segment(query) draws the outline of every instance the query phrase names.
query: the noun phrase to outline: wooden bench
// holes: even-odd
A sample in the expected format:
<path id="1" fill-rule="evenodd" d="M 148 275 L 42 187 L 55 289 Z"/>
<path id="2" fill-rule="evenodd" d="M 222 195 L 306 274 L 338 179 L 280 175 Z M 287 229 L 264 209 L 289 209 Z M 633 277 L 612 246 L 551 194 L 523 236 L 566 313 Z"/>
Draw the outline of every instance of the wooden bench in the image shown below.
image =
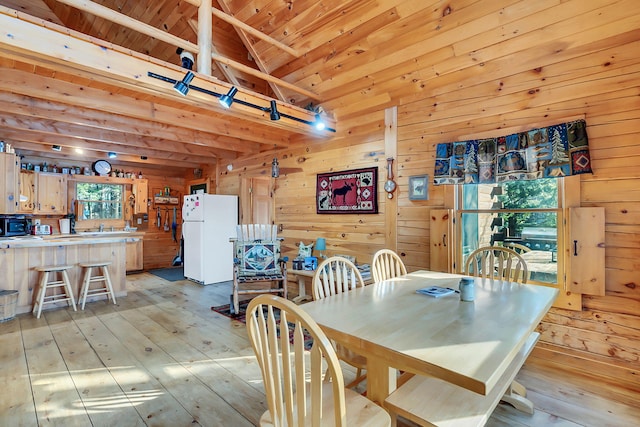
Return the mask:
<path id="1" fill-rule="evenodd" d="M 384 402 L 384 407 L 390 412 L 392 419 L 392 426 L 396 425 L 398 415 L 422 426 L 436 426 L 457 427 L 484 426 L 493 411 L 505 394 L 511 387 L 513 380 L 538 340 L 540 333 L 533 332 L 488 395 L 482 395 L 437 378 L 420 376 L 414 376 L 390 395 Z M 529 403 L 523 396 L 510 396 L 516 399 L 521 399 Z"/>

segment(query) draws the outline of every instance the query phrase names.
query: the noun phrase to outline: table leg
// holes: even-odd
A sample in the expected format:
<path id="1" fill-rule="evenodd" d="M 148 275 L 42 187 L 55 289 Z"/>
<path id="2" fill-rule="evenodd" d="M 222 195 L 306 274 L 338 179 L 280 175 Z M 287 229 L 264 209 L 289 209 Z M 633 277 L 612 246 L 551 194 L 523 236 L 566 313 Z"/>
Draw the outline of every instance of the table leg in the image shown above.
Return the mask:
<path id="1" fill-rule="evenodd" d="M 388 366 L 386 363 L 380 360 L 367 356 L 367 397 L 371 400 L 380 405 L 382 405 L 387 396 L 393 392 L 396 388 L 397 370 Z"/>
<path id="2" fill-rule="evenodd" d="M 298 296 L 294 298 L 293 299 L 292 301 L 297 304 L 299 304 L 304 301 L 312 301 L 312 296 L 306 294 L 305 277 L 303 276 L 296 275 L 298 282 L 299 287 Z"/>

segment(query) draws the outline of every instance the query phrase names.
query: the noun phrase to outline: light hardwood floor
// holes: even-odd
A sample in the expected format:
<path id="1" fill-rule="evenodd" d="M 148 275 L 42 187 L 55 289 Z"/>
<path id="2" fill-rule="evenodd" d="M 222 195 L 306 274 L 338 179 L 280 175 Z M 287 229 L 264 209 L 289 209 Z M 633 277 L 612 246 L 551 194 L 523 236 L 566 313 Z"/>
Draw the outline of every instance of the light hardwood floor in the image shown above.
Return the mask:
<path id="1" fill-rule="evenodd" d="M 260 372 L 247 339 L 244 324 L 229 319 L 210 310 L 210 306 L 229 303 L 229 284 L 203 286 L 187 281 L 169 282 L 147 273 L 128 276 L 128 297 L 118 299 L 117 305 L 100 302 L 88 303 L 85 310 L 76 312 L 65 308 L 44 311 L 40 320 L 26 313 L 11 321 L 0 324 L 0 384 L 4 385 L 0 397 L 0 426 L 194 426 L 255 426 L 265 408 Z M 600 387 L 599 382 L 582 376 L 572 376 L 545 363 L 536 363 L 535 358 L 525 365 L 518 378 L 528 389 L 537 410 L 533 416 L 520 413 L 507 405 L 500 404 L 487 425 L 495 426 L 637 426 L 640 419 L 640 395 L 629 394 L 629 390 L 616 390 L 615 386 Z M 345 372 L 345 379 L 352 378 L 354 372 Z"/>

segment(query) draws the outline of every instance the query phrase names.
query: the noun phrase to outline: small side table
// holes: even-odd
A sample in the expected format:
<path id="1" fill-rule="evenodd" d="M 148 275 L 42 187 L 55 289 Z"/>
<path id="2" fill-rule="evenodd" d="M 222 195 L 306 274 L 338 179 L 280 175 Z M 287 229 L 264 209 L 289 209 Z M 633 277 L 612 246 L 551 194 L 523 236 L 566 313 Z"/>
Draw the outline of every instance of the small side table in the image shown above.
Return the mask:
<path id="1" fill-rule="evenodd" d="M 306 293 L 306 278 L 313 278 L 315 274 L 315 270 L 298 270 L 292 269 L 287 271 L 288 273 L 294 275 L 298 283 L 299 287 L 298 296 L 291 300 L 297 304 L 306 301 L 313 301 L 313 296 Z"/>

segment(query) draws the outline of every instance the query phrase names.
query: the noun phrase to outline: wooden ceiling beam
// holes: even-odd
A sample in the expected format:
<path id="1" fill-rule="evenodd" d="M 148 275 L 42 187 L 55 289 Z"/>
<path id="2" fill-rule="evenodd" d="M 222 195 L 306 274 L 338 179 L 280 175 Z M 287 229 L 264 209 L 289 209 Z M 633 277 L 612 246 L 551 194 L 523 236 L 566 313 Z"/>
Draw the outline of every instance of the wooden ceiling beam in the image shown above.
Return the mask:
<path id="1" fill-rule="evenodd" d="M 243 31 L 272 45 L 278 49 L 287 53 L 297 58 L 301 56 L 299 52 L 285 44 L 284 44 L 264 33 L 239 20 L 232 16 L 217 9 L 212 6 L 212 12 L 214 16 L 226 22 Z"/>
<path id="2" fill-rule="evenodd" d="M 0 81 L 0 89 L 7 91 L 55 102 L 63 101 L 73 105 L 131 117 L 142 120 L 147 120 L 173 126 L 179 125 L 196 131 L 202 131 L 224 136 L 237 138 L 241 140 L 236 148 L 240 151 L 244 151 L 244 140 L 248 141 L 246 151 L 259 151 L 256 143 L 275 145 L 288 145 L 288 140 L 286 135 L 274 129 L 251 127 L 251 123 L 238 121 L 231 127 L 225 123 L 218 120 L 214 120 L 204 112 L 193 112 L 188 110 L 170 107 L 151 101 L 134 100 L 133 98 L 63 81 L 10 69 L 0 68 L 3 77 Z M 230 141 L 224 146 L 230 150 L 234 147 Z"/>
<path id="3" fill-rule="evenodd" d="M 328 127 L 323 131 L 315 131 L 310 125 L 294 120 L 283 118 L 277 121 L 271 121 L 265 111 L 243 106 L 239 102 L 228 110 L 222 109 L 211 95 L 194 91 L 185 97 L 179 95 L 173 90 L 172 85 L 149 76 L 148 72 L 164 75 L 171 79 L 180 80 L 184 75 L 184 70 L 172 64 L 161 64 L 157 61 L 132 52 L 128 56 L 109 46 L 100 45 L 92 38 L 74 32 L 74 37 L 60 32 L 60 28 L 54 31 L 5 14 L 7 8 L 0 8 L 0 27 L 12 37 L 0 38 L 0 50 L 21 59 L 38 62 L 62 71 L 89 75 L 93 78 L 128 89 L 157 96 L 160 92 L 179 103 L 200 107 L 220 116 L 232 116 L 252 121 L 267 127 L 275 127 L 301 133 L 308 133 L 327 137 L 335 127 L 335 121 L 327 117 Z M 231 86 L 227 83 L 216 81 L 208 76 L 198 75 L 198 86 L 216 93 L 227 93 Z M 251 104 L 269 106 L 270 98 L 241 88 L 235 97 Z M 281 112 L 310 122 L 314 121 L 314 113 L 298 107 L 286 104 L 281 106 Z M 47 28 L 55 25 L 46 23 Z M 39 41 L 48 40 L 46 44 Z M 18 15 L 24 15 L 14 11 Z"/>
<path id="4" fill-rule="evenodd" d="M 200 46 L 166 32 L 140 21 L 136 20 L 109 8 L 87 0 L 56 0 L 59 2 L 97 16 L 172 45 L 182 47 L 192 53 L 197 54 L 201 52 Z M 275 84 L 282 86 L 315 100 L 319 99 L 318 95 L 310 91 L 298 87 L 288 82 L 225 57 L 211 52 L 212 60 L 226 64 L 233 68 Z M 208 30 L 205 28 L 200 28 L 198 34 L 200 39 L 201 35 L 207 32 L 210 45 L 211 33 L 210 24 Z M 199 66 L 198 71 L 207 75 L 211 74 L 210 65 L 202 68 Z M 277 40 L 269 38 L 275 43 L 279 43 Z M 216 8 L 211 8 L 212 14 L 214 9 L 218 12 Z M 285 44 L 281 46 L 290 49 Z M 298 57 L 297 52 L 293 55 Z M 263 37 L 267 37 L 263 33 Z M 204 49 L 209 51 L 212 49 Z"/>
<path id="5" fill-rule="evenodd" d="M 52 134 L 45 134 L 40 132 L 9 129 L 4 129 L 3 134 L 6 141 L 12 143 L 19 154 L 26 155 L 23 151 L 28 151 L 49 157 L 59 155 L 63 152 L 55 152 L 51 148 L 54 144 L 63 148 L 65 157 L 79 161 L 91 162 L 99 158 L 106 158 L 108 152 L 112 151 L 119 154 L 119 159 L 127 158 L 129 162 L 144 164 L 152 163 L 170 165 L 176 167 L 195 167 L 199 164 L 216 164 L 215 160 L 208 162 L 204 159 L 178 153 L 165 152 L 150 150 L 144 150 L 128 149 L 126 153 L 119 150 L 123 147 L 115 144 L 98 143 L 91 141 Z M 75 149 L 81 149 L 82 153 L 76 152 Z M 142 156 L 147 157 L 143 161 Z"/>
<path id="6" fill-rule="evenodd" d="M 161 140 L 169 140 L 185 144 L 205 147 L 218 156 L 226 158 L 233 152 L 248 153 L 260 152 L 260 144 L 220 135 L 196 131 L 182 127 L 158 123 L 96 110 L 77 107 L 48 100 L 43 100 L 32 97 L 0 91 L 0 110 L 28 117 L 46 120 L 52 120 L 84 126 L 90 129 L 114 131 L 126 133 L 136 137 L 147 137 L 151 135 Z"/>
<path id="7" fill-rule="evenodd" d="M 234 27 L 244 46 L 252 56 L 256 64 L 261 71 L 266 74 L 269 74 L 266 66 L 260 54 L 256 50 L 253 43 L 251 41 L 243 31 L 237 27 Z M 266 81 L 277 98 L 284 102 L 289 102 L 289 100 L 285 94 L 275 82 Z M 225 0 L 218 0 L 218 4 L 228 13 L 230 12 L 230 8 Z"/>
<path id="8" fill-rule="evenodd" d="M 215 150 L 207 147 L 156 138 L 156 137 L 133 135 L 118 131 L 100 129 L 69 123 L 65 123 L 47 119 L 32 120 L 31 117 L 4 112 L 0 112 L 0 125 L 4 130 L 9 129 L 37 132 L 47 135 L 63 135 L 67 137 L 100 144 L 109 145 L 108 151 L 117 151 L 122 152 L 128 149 L 135 149 L 153 151 L 156 155 L 161 152 L 178 153 L 197 157 L 213 159 L 218 157 Z"/>
<path id="9" fill-rule="evenodd" d="M 237 86 L 241 86 L 237 78 L 234 73 L 230 69 L 230 67 L 222 65 L 216 61 L 213 61 L 216 67 L 222 75 L 226 78 L 228 82 L 233 84 Z M 188 19 L 188 23 L 196 35 L 198 34 L 198 22 L 192 19 Z M 214 40 L 212 40 L 211 53 L 218 54 Z"/>

